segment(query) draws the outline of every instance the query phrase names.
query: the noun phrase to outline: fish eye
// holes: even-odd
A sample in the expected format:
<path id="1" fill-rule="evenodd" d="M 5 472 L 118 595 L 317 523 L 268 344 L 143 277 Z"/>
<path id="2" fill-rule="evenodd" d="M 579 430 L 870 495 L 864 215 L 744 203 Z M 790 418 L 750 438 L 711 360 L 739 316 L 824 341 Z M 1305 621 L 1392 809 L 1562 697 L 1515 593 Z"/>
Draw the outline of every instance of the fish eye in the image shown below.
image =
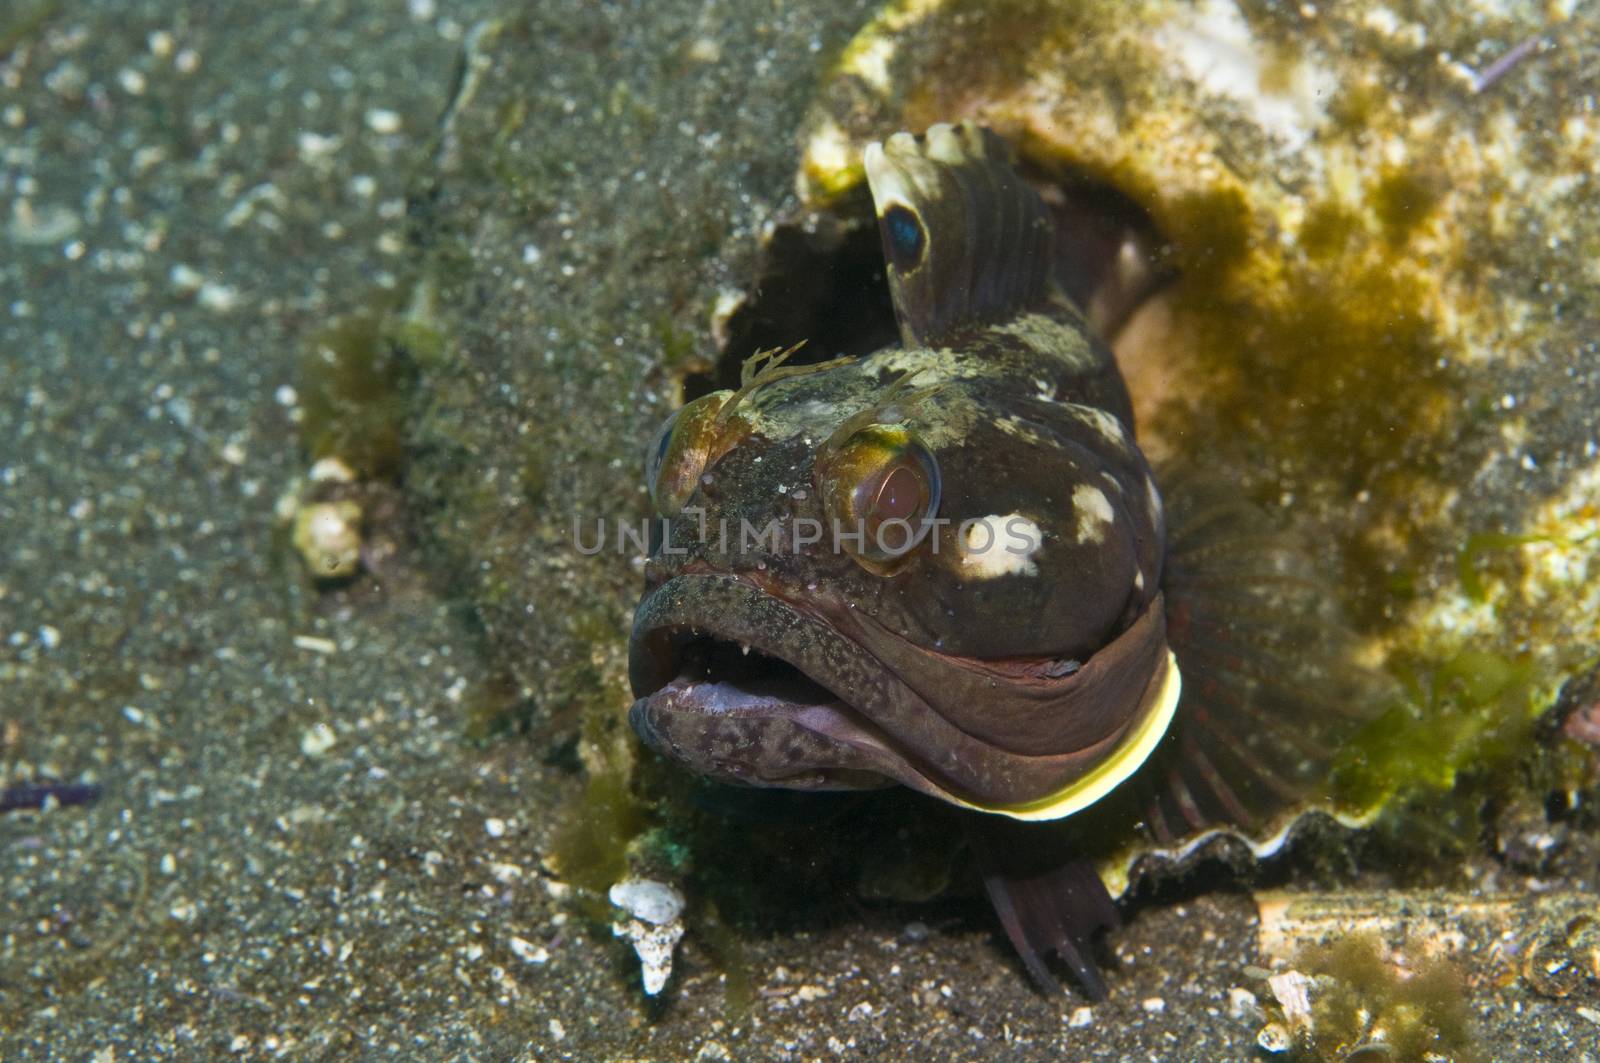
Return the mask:
<path id="1" fill-rule="evenodd" d="M 818 458 L 820 492 L 832 520 L 842 533 L 839 541 L 868 567 L 882 567 L 908 554 L 926 538 L 940 502 L 940 475 L 933 454 L 903 425 L 872 424 L 852 434 L 846 440 Z"/>
<path id="2" fill-rule="evenodd" d="M 705 468 L 726 450 L 738 436 L 738 426 L 721 424 L 717 417 L 732 392 L 720 391 L 703 396 L 672 414 L 657 431 L 646 450 L 645 467 L 646 482 L 652 502 L 659 515 L 670 518 L 676 516 L 691 497 Z"/>

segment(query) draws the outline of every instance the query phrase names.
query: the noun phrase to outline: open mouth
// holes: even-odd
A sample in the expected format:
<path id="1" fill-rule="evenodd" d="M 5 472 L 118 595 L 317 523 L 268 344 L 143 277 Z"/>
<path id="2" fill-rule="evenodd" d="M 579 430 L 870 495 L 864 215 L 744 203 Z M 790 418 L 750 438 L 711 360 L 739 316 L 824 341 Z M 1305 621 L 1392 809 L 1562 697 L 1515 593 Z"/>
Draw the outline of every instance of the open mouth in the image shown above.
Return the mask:
<path id="1" fill-rule="evenodd" d="M 674 654 L 678 662 L 674 684 L 707 687 L 706 709 L 713 712 L 748 713 L 755 704 L 778 702 L 795 705 L 821 705 L 842 701 L 837 696 L 784 659 L 753 649 L 749 642 L 725 639 L 711 634 L 680 631 L 676 632 Z"/>
<path id="2" fill-rule="evenodd" d="M 634 727 L 649 746 L 709 777 L 751 785 L 809 789 L 855 789 L 887 785 L 895 780 L 883 770 L 891 761 L 903 760 L 886 736 L 833 689 L 797 666 L 777 643 L 807 634 L 799 622 L 782 629 L 760 628 L 761 634 L 743 634 L 746 611 L 728 607 L 736 597 L 767 615 L 791 608 L 775 599 L 751 598 L 742 584 L 692 579 L 662 588 L 671 602 L 656 598 L 648 620 L 636 621 L 630 674 L 638 698 L 629 716 Z M 716 600 L 723 608 L 696 608 L 701 595 Z"/>
<path id="3" fill-rule="evenodd" d="M 958 805 L 1025 819 L 1060 818 L 1097 800 L 1141 765 L 1165 731 L 1177 699 L 1178 677 L 1164 643 L 1160 613 L 1139 628 L 1160 652 L 1154 667 L 1139 670 L 1134 696 L 1119 712 L 1119 724 L 1102 738 L 1053 752 L 1021 753 L 995 744 L 958 727 L 912 688 L 884 658 L 821 617 L 730 574 L 679 574 L 646 596 L 636 612 L 630 651 L 630 679 L 636 698 L 629 721 L 645 743 L 697 773 L 724 781 L 801 789 L 857 789 L 895 782 Z M 953 658 L 940 661 L 932 685 L 953 685 L 965 665 Z M 1097 670 L 1093 660 L 1062 683 L 1077 683 Z"/>

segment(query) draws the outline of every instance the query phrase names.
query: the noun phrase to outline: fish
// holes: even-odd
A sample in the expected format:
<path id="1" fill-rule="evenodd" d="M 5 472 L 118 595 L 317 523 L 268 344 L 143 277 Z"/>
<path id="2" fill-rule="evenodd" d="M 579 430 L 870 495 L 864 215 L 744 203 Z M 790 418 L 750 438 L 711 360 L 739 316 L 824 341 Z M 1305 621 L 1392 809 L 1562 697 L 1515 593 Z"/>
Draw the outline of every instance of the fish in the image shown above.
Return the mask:
<path id="1" fill-rule="evenodd" d="M 1058 956 L 1094 998 L 1107 991 L 1092 955 L 1092 937 L 1117 923 L 1117 909 L 1069 827 L 1109 795 L 1137 793 L 1148 831 L 1169 838 L 1213 824 L 1251 820 L 1253 802 L 1285 800 L 1326 755 L 1294 746 L 1296 727 L 1253 724 L 1275 681 L 1252 673 L 1245 685 L 1228 618 L 1195 593 L 1170 604 L 1172 586 L 1206 587 L 1173 558 L 1209 557 L 1235 506 L 1198 505 L 1199 548 L 1175 545 L 1164 496 L 1137 439 L 1130 393 L 1077 282 L 1063 276 L 1069 220 L 1020 175 L 1003 138 L 970 121 L 869 144 L 863 157 L 900 341 L 867 355 L 795 365 L 795 346 L 747 360 L 738 386 L 707 393 L 672 414 L 649 445 L 644 476 L 661 525 L 629 644 L 630 725 L 649 748 L 716 782 L 805 790 L 848 790 L 900 785 L 961 810 L 990 900 L 1031 976 L 1055 988 L 1045 958 Z M 1193 657 L 1207 694 L 1188 700 L 1174 629 L 1208 646 Z M 1299 585 L 1277 565 L 1271 585 Z"/>

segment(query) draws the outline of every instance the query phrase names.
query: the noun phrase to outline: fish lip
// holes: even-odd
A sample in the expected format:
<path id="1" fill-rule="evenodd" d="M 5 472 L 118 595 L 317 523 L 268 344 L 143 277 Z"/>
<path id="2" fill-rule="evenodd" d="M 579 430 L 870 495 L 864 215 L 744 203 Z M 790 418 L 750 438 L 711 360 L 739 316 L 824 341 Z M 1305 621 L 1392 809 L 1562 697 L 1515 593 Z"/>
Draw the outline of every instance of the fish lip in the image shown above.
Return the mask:
<path id="1" fill-rule="evenodd" d="M 839 670 L 818 666 L 820 657 L 852 655 L 848 638 L 818 614 L 739 574 L 694 571 L 675 575 L 647 594 L 636 611 L 630 646 L 629 679 L 636 699 L 629 712 L 630 724 L 648 746 L 706 776 L 749 785 L 812 789 L 859 789 L 904 782 L 921 775 L 909 755 L 854 705 L 835 691 L 854 685 Z M 751 652 L 780 661 L 815 687 L 810 698 L 792 699 L 723 678 L 693 679 L 685 675 L 684 647 L 707 640 L 747 645 Z M 782 764 L 760 760 L 756 733 L 764 723 L 787 732 L 790 755 L 808 740 L 814 757 Z M 725 755 L 713 745 L 737 742 L 744 757 Z M 806 640 L 807 652 L 797 652 L 796 639 Z M 867 692 L 857 688 L 850 693 L 858 700 Z"/>
<path id="2" fill-rule="evenodd" d="M 1081 747 L 1036 754 L 1007 749 L 960 729 L 910 685 L 855 633 L 850 619 L 837 623 L 816 609 L 789 599 L 768 580 L 715 571 L 680 572 L 646 594 L 636 611 L 630 647 L 630 681 L 636 697 L 629 720 L 644 742 L 701 775 L 752 785 L 816 789 L 851 788 L 895 782 L 961 806 L 1027 819 L 1060 818 L 1088 805 L 1135 771 L 1169 724 L 1178 689 L 1158 605 L 1155 618 L 1162 664 L 1142 680 L 1144 693 L 1117 728 Z M 813 688 L 803 700 L 756 696 L 723 687 L 717 675 L 705 683 L 677 682 L 688 643 L 707 639 L 723 643 L 745 642 L 835 696 L 818 696 Z"/>

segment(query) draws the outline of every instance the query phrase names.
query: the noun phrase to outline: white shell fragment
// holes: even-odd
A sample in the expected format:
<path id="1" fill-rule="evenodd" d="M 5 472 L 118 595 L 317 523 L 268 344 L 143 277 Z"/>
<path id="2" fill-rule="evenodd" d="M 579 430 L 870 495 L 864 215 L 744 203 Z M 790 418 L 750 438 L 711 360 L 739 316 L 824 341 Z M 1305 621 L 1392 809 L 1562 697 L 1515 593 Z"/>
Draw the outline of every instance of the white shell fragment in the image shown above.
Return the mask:
<path id="1" fill-rule="evenodd" d="M 292 541 L 316 579 L 334 580 L 348 578 L 360 569 L 363 511 L 357 502 L 347 500 L 309 504 L 295 512 Z"/>
<path id="2" fill-rule="evenodd" d="M 681 893 L 673 887 L 665 883 L 643 879 L 626 879 L 611 886 L 608 895 L 611 902 L 636 918 L 655 925 L 663 925 L 677 920 L 684 909 L 685 901 Z"/>
<path id="3" fill-rule="evenodd" d="M 653 996 L 661 991 L 670 977 L 674 952 L 685 931 L 681 918 L 685 902 L 681 893 L 668 884 L 646 879 L 626 879 L 613 885 L 608 892 L 611 903 L 632 917 L 612 924 L 613 935 L 630 941 L 641 962 L 642 985 L 646 994 Z"/>
<path id="4" fill-rule="evenodd" d="M 1271 990 L 1291 1024 L 1309 1026 L 1311 1019 L 1310 991 L 1312 986 L 1312 980 L 1300 971 L 1290 970 L 1272 976 L 1267 980 Z"/>

